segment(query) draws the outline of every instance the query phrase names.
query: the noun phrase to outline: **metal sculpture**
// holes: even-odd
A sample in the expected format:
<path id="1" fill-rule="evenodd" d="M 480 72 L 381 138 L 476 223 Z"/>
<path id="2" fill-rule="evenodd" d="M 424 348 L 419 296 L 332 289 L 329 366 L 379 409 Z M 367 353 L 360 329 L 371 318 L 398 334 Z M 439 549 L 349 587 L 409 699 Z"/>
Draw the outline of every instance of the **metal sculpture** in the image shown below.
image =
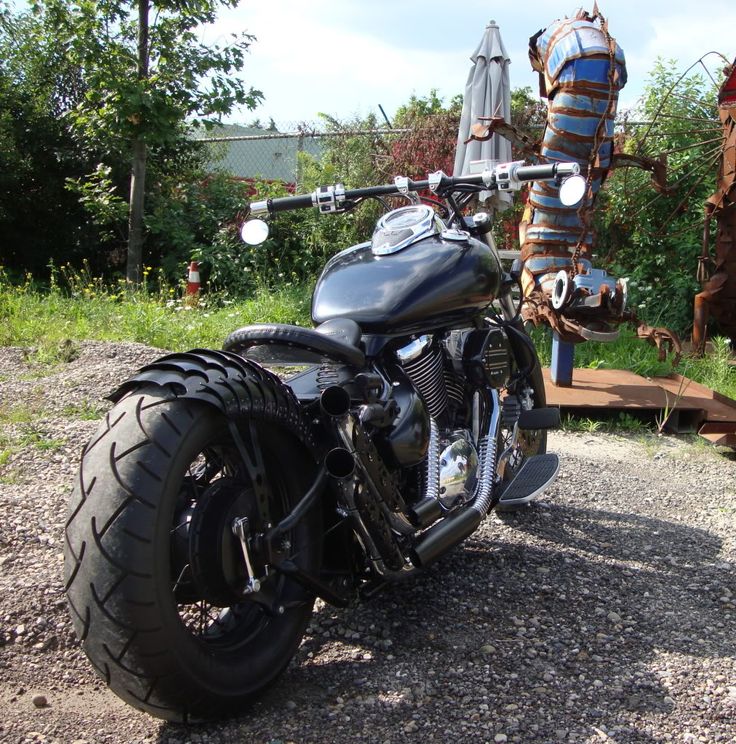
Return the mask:
<path id="1" fill-rule="evenodd" d="M 730 337 L 732 345 L 736 345 L 736 60 L 725 70 L 726 78 L 719 91 L 718 98 L 720 120 L 723 126 L 723 147 L 719 162 L 716 192 L 706 201 L 702 254 L 699 261 L 698 277 L 703 290 L 694 297 L 693 350 L 701 354 L 705 351 L 706 325 L 710 315 L 715 319 L 721 331 Z M 715 218 L 716 223 L 715 246 L 715 259 L 710 256 L 710 225 Z"/>
<path id="2" fill-rule="evenodd" d="M 664 163 L 650 158 L 613 153 L 613 129 L 619 92 L 626 82 L 625 55 L 608 30 L 608 24 L 595 5 L 592 13 L 580 10 L 573 17 L 556 21 L 530 39 L 530 62 L 540 76 L 540 94 L 549 100 L 547 124 L 539 146 L 496 117 L 474 129 L 474 137 L 483 139 L 495 132 L 512 140 L 519 149 L 545 162 L 575 161 L 586 175 L 586 194 L 579 206 L 566 208 L 558 199 L 558 187 L 548 183 L 534 183 L 520 228 L 524 320 L 550 326 L 554 332 L 552 378 L 556 384 L 571 385 L 574 344 L 588 340 L 613 341 L 618 337 L 618 326 L 624 322 L 636 325 L 638 336 L 658 346 L 662 359 L 669 349 L 679 356 L 681 348 L 677 335 L 664 328 L 654 328 L 638 321 L 634 312 L 626 308 L 626 283 L 591 265 L 595 237 L 591 225 L 597 195 L 611 168 L 624 166 L 644 168 L 652 173 L 654 188 L 661 193 L 666 192 Z"/>

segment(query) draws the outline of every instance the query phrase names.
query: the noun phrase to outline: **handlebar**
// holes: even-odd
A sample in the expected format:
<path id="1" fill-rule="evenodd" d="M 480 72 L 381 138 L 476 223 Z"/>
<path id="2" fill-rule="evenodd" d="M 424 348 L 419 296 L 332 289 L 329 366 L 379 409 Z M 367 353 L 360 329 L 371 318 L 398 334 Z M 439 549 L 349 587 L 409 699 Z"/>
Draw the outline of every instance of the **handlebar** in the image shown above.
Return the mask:
<path id="1" fill-rule="evenodd" d="M 364 198 L 429 190 L 435 193 L 446 194 L 459 186 L 476 186 L 489 190 L 518 190 L 524 182 L 539 180 L 552 180 L 578 174 L 580 170 L 578 163 L 553 163 L 540 165 L 524 166 L 522 160 L 486 168 L 482 173 L 458 176 L 448 176 L 441 171 L 430 174 L 426 180 L 415 181 L 399 176 L 393 184 L 388 184 L 347 190 L 340 184 L 319 187 L 314 193 L 256 201 L 250 204 L 251 216 L 259 216 L 313 206 L 323 213 L 338 212 L 353 206 L 353 202 Z"/>

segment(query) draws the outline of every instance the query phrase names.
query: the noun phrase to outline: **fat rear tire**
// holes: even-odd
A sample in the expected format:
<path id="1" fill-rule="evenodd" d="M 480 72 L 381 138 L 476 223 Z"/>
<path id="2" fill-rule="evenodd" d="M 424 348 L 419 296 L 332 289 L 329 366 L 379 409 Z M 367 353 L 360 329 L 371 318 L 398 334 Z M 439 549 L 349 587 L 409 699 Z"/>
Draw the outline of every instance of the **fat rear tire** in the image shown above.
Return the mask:
<path id="1" fill-rule="evenodd" d="M 238 467 L 237 451 L 224 416 L 213 407 L 196 400 L 177 399 L 160 387 L 149 386 L 127 395 L 112 410 L 84 451 L 77 485 L 72 496 L 66 529 L 65 574 L 67 596 L 75 630 L 89 659 L 111 689 L 126 702 L 157 717 L 183 722 L 238 712 L 280 675 L 297 649 L 312 610 L 313 597 L 289 579 L 272 572 L 270 589 L 283 611 L 281 615 L 247 599 L 213 600 L 213 604 L 182 595 L 182 551 L 177 531 L 206 502 L 207 520 L 200 519 L 200 542 L 213 533 L 210 525 L 228 522 L 218 514 L 222 489 L 239 489 L 237 499 L 252 499 L 253 491 L 244 467 Z M 316 468 L 297 438 L 275 419 L 252 422 L 252 443 L 257 441 L 271 494 L 270 517 L 281 518 L 310 485 Z M 296 563 L 307 571 L 320 569 L 321 517 L 316 507 L 289 534 Z M 276 382 L 259 382 L 269 396 L 283 395 Z M 233 566 L 237 557 L 237 543 L 228 547 Z M 221 461 L 222 475 L 205 480 Z M 226 530 L 219 528 L 218 539 L 227 543 Z M 182 504 L 195 504 L 185 512 Z"/>

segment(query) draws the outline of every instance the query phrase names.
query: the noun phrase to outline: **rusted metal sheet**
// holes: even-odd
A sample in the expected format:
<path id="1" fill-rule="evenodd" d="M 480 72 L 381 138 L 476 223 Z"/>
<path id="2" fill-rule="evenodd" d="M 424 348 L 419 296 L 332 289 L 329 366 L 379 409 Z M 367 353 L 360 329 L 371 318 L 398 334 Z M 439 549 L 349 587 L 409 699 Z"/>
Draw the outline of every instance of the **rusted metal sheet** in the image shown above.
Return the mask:
<path id="1" fill-rule="evenodd" d="M 697 273 L 703 290 L 695 296 L 694 306 L 693 346 L 702 354 L 706 339 L 706 325 L 710 315 L 714 318 L 721 332 L 727 335 L 736 345 L 736 59 L 727 71 L 727 76 L 719 92 L 719 113 L 723 128 L 723 148 L 718 167 L 717 190 L 706 202 L 703 248 Z M 710 247 L 710 223 L 716 219 L 715 256 L 711 258 Z"/>
<path id="2" fill-rule="evenodd" d="M 666 429 L 679 433 L 696 432 L 713 443 L 736 448 L 736 401 L 720 394 L 681 375 L 673 374 L 667 377 L 646 378 L 624 370 L 614 370 L 575 368 L 572 386 L 560 387 L 552 384 L 548 368 L 543 370 L 547 404 L 569 410 L 597 412 L 622 410 L 658 413 L 669 412 Z"/>

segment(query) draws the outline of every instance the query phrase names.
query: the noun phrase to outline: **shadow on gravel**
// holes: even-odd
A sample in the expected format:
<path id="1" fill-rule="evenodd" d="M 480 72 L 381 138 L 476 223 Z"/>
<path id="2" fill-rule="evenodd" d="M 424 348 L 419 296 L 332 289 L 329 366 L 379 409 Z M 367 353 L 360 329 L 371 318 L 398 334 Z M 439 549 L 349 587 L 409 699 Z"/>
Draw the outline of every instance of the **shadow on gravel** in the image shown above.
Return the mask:
<path id="1" fill-rule="evenodd" d="M 598 741 L 597 729 L 626 744 L 662 740 L 653 730 L 687 700 L 676 691 L 689 665 L 669 662 L 667 657 L 732 657 L 736 652 L 733 616 L 724 612 L 720 599 L 734 566 L 717 561 L 722 542 L 705 531 L 664 520 L 592 509 L 557 506 L 532 508 L 488 527 L 415 580 L 391 587 L 371 601 L 340 612 L 326 606 L 315 614 L 309 633 L 285 675 L 244 719 L 202 729 L 225 739 L 230 735 L 256 741 L 405 741 L 415 730 L 424 742 L 493 740 L 499 732 L 523 742 Z M 711 713 L 716 732 L 729 732 L 730 712 L 715 705 Z M 160 731 L 161 742 L 182 737 L 182 728 L 165 726 Z"/>

